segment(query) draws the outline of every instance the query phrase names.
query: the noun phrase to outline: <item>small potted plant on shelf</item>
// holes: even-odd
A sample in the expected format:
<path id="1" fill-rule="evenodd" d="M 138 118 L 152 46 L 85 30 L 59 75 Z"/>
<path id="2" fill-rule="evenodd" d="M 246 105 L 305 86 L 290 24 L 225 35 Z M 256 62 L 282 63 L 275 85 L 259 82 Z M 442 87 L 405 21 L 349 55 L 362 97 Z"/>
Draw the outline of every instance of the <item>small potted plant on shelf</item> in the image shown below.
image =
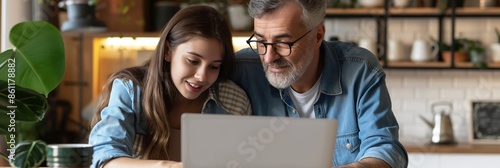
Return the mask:
<path id="1" fill-rule="evenodd" d="M 487 68 L 487 63 L 484 53 L 484 49 L 482 46 L 482 45 L 481 41 L 477 40 L 471 40 L 467 41 L 467 43 L 468 46 L 470 59 L 473 64 L 474 67 L 485 68 Z"/>
<path id="2" fill-rule="evenodd" d="M 468 50 L 466 44 L 467 39 L 462 38 L 458 38 L 454 40 L 453 44 L 454 54 L 453 56 L 455 63 L 460 62 L 464 62 L 468 60 Z M 451 62 L 451 55 L 452 45 L 449 45 L 445 43 L 441 43 L 439 44 L 440 50 L 442 55 L 441 55 L 444 62 Z"/>

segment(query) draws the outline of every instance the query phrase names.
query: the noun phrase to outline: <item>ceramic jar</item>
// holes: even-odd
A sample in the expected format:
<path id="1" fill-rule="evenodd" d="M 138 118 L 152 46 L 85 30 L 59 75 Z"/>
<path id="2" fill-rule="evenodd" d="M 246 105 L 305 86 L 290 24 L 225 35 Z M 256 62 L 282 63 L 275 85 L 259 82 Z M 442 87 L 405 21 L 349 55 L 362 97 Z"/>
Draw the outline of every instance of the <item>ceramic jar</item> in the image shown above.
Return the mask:
<path id="1" fill-rule="evenodd" d="M 431 43 L 424 40 L 418 39 L 420 40 L 415 40 L 412 47 L 411 57 L 411 61 L 416 62 L 423 62 L 434 61 L 436 60 L 439 48 L 437 47 L 437 43 Z"/>

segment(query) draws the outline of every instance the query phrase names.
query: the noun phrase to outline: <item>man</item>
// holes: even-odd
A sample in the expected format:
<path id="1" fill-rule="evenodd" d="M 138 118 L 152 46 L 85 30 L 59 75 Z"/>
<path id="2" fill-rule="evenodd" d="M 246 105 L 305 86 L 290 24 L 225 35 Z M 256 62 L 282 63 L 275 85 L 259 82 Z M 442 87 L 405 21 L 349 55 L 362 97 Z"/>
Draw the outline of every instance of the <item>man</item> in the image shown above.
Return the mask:
<path id="1" fill-rule="evenodd" d="M 372 168 L 381 167 L 403 168 L 408 166 L 408 157 L 404 147 L 398 142 L 398 124 L 391 110 L 391 102 L 385 82 L 385 75 L 375 56 L 368 51 L 346 43 L 324 41 L 325 29 L 323 22 L 326 5 L 325 0 L 251 0 L 249 4 L 249 13 L 254 19 L 254 33 L 248 41 L 251 48 L 241 50 L 237 54 L 237 69 L 233 78 L 248 94 L 255 115 L 279 116 L 338 119 L 339 125 L 333 166 L 344 167 L 368 167 Z"/>

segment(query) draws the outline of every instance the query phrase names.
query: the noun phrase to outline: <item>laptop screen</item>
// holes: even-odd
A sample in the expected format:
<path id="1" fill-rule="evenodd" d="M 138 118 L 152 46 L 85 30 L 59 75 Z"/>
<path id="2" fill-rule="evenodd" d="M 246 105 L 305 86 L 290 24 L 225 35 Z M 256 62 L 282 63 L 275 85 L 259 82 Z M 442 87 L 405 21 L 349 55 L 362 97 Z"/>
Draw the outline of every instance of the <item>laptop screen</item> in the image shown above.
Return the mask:
<path id="1" fill-rule="evenodd" d="M 248 167 L 332 167 L 337 128 L 337 120 L 325 119 L 294 118 L 280 117 L 248 116 L 221 115 L 205 114 L 183 114 L 182 119 L 181 142 L 181 158 L 184 166 L 191 168 L 204 167 L 202 168 L 213 167 L 241 168 Z"/>

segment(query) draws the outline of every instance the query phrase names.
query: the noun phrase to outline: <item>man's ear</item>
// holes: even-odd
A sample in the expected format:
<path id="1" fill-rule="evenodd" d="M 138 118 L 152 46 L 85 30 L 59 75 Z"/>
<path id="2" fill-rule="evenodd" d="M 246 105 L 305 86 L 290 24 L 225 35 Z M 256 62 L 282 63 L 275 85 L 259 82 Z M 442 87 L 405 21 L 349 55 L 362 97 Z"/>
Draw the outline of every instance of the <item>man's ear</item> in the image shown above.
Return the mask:
<path id="1" fill-rule="evenodd" d="M 324 23 L 322 23 L 317 27 L 316 36 L 316 43 L 317 45 L 318 43 L 319 47 L 324 39 L 325 33 L 325 28 Z"/>

